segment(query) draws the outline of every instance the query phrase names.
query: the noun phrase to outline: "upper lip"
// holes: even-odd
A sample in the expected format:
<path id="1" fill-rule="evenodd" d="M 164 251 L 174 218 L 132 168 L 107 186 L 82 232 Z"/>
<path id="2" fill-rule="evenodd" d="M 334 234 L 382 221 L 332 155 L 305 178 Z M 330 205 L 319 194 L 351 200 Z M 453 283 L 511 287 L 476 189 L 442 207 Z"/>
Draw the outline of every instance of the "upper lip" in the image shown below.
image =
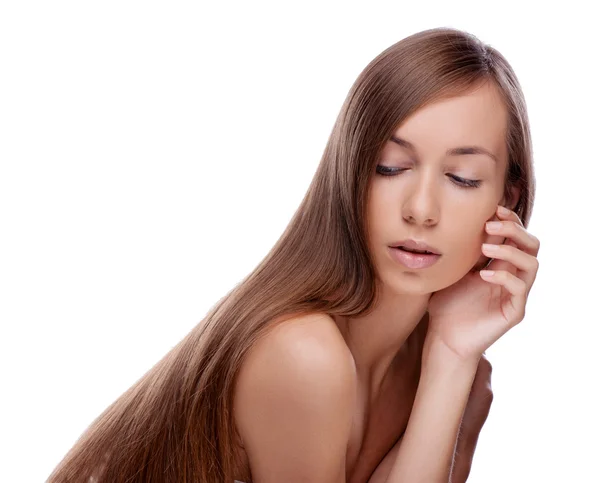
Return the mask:
<path id="1" fill-rule="evenodd" d="M 411 239 L 408 239 L 396 242 L 391 245 L 393 247 L 403 247 L 411 249 L 428 251 L 434 254 L 439 255 L 440 253 L 438 249 L 429 245 L 424 242 Z"/>

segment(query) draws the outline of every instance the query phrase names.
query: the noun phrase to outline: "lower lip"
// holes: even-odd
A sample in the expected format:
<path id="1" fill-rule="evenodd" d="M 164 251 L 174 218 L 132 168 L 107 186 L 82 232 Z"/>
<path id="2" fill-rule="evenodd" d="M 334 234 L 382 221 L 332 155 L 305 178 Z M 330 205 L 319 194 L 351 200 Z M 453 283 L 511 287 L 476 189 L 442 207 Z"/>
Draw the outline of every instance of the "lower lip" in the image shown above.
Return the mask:
<path id="1" fill-rule="evenodd" d="M 441 255 L 427 254 L 420 254 L 408 252 L 397 248 L 389 247 L 394 258 L 408 268 L 417 269 L 428 268 L 438 261 Z"/>

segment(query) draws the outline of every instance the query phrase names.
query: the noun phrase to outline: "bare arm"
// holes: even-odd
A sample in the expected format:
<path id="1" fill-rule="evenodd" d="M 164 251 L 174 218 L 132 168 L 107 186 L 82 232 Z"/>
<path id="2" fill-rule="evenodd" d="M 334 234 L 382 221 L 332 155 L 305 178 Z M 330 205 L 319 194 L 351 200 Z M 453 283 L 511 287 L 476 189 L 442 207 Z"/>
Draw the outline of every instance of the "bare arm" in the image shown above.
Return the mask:
<path id="1" fill-rule="evenodd" d="M 329 319 L 317 316 L 308 316 L 298 320 L 288 321 L 257 343 L 243 364 L 236 387 L 235 406 L 236 422 L 248 456 L 252 478 L 255 483 L 342 483 L 346 481 L 345 468 L 347 444 L 349 440 L 356 394 L 356 378 L 353 360 L 341 336 Z"/>
<path id="2" fill-rule="evenodd" d="M 465 483 L 470 473 L 473 459 L 479 436 L 483 426 L 489 414 L 493 399 L 493 392 L 491 386 L 491 380 L 492 366 L 485 354 L 481 356 L 471 391 L 462 420 L 458 438 L 451 481 L 453 483 Z"/>
<path id="3" fill-rule="evenodd" d="M 465 483 L 467 480 L 470 473 L 473 459 L 476 447 L 476 440 L 466 439 L 467 440 L 459 438 L 456 449 L 452 474 L 450 481 L 452 483 Z"/>
<path id="4" fill-rule="evenodd" d="M 425 342 L 420 379 L 411 415 L 394 463 L 386 483 L 426 482 L 431 483 L 449 483 L 451 475 L 459 428 L 478 366 L 479 360 L 463 360 L 459 358 L 442 344 L 433 339 Z"/>
<path id="5" fill-rule="evenodd" d="M 465 483 L 470 473 L 473 459 L 479 435 L 489 413 L 493 398 L 491 386 L 491 376 L 492 368 L 489 361 L 484 354 L 480 359 L 475 377 L 463 416 L 460 428 L 454 458 L 454 464 L 452 472 L 451 483 Z M 367 483 L 385 483 L 389 477 L 391 469 L 395 461 L 402 439 L 402 435 L 379 464 Z"/>

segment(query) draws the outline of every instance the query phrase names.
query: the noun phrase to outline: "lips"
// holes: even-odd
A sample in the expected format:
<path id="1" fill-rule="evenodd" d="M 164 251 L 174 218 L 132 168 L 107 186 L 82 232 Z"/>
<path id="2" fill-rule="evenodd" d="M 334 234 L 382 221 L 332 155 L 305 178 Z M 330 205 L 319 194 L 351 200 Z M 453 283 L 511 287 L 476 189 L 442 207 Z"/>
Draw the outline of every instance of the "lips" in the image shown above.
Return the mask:
<path id="1" fill-rule="evenodd" d="M 441 255 L 431 254 L 421 254 L 413 253 L 403 249 L 394 247 L 389 247 L 391 257 L 400 263 L 405 267 L 411 269 L 425 269 L 435 264 L 441 257 Z"/>
<path id="2" fill-rule="evenodd" d="M 426 250 L 424 251 L 408 249 L 408 248 L 402 246 L 400 247 L 395 247 L 402 250 L 407 251 L 411 253 L 420 254 L 434 254 L 431 252 Z"/>
<path id="3" fill-rule="evenodd" d="M 422 241 L 418 241 L 410 239 L 395 242 L 390 246 L 394 248 L 398 248 L 403 249 L 408 252 L 429 254 L 440 255 L 440 251 L 434 247 L 431 246 Z"/>

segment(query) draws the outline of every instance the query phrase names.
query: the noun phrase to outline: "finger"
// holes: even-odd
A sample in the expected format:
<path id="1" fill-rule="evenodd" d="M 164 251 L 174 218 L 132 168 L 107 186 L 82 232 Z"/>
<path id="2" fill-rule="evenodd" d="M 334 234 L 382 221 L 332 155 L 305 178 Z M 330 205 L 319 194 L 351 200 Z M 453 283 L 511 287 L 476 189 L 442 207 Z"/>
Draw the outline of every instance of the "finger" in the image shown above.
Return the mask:
<path id="1" fill-rule="evenodd" d="M 489 222 L 486 225 L 486 232 L 496 235 L 505 237 L 509 240 L 504 245 L 517 247 L 530 255 L 537 256 L 539 251 L 540 243 L 539 239 L 527 231 L 521 224 L 511 220 L 505 220 L 501 221 L 497 221 L 498 225 L 494 225 Z"/>
<path id="2" fill-rule="evenodd" d="M 520 218 L 517 214 L 517 213 L 501 205 L 498 205 L 497 208 L 496 213 L 499 218 L 509 220 L 515 221 L 523 226 L 522 222 Z"/>
<path id="3" fill-rule="evenodd" d="M 507 221 L 512 221 L 517 225 L 517 231 L 519 227 L 521 228 L 520 233 L 526 233 L 529 237 L 530 241 L 533 246 L 533 255 L 537 256 L 538 252 L 539 252 L 540 242 L 538 238 L 528 232 L 525 228 L 521 219 L 516 212 L 513 211 L 499 205 L 498 206 L 496 215 L 500 221 L 506 220 Z"/>
<path id="4" fill-rule="evenodd" d="M 514 243 L 510 244 L 506 236 L 501 244 L 493 244 L 491 243 L 483 244 L 481 249 L 484 254 L 490 258 L 486 267 L 483 268 L 496 271 L 504 270 L 509 272 L 514 275 L 518 275 L 519 268 L 507 260 L 503 259 L 500 255 L 496 257 L 495 250 L 499 250 L 498 246 L 507 246 L 513 248 L 518 249 Z"/>
<path id="5" fill-rule="evenodd" d="M 511 295 L 502 303 L 501 310 L 505 323 L 512 327 L 520 322 L 524 318 L 526 301 L 528 292 L 528 287 L 526 282 L 518 277 L 504 270 L 494 271 L 488 276 L 484 270 L 480 272 L 481 278 L 487 282 L 503 286 Z"/>
<path id="6" fill-rule="evenodd" d="M 500 270 L 504 268 L 498 263 L 494 263 L 498 260 L 503 260 L 510 263 L 515 267 L 523 273 L 513 273 L 515 270 L 508 270 L 512 273 L 522 279 L 527 283 L 529 289 L 535 280 L 539 267 L 539 262 L 537 258 L 524 252 L 520 249 L 516 247 L 507 245 L 482 244 L 482 252 L 495 260 L 489 265 L 489 270 Z"/>

